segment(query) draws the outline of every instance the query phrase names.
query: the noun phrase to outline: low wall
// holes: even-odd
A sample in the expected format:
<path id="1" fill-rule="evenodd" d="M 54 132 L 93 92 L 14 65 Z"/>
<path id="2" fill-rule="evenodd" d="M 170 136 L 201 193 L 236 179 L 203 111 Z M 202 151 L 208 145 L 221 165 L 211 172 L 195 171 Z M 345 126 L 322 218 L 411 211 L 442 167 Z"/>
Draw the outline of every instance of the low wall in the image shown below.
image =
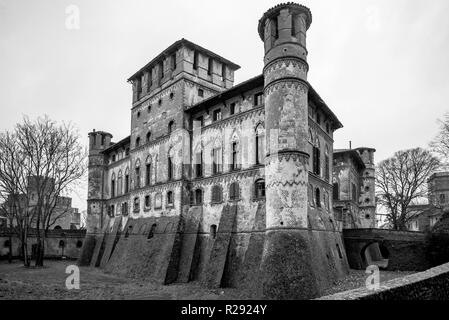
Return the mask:
<path id="1" fill-rule="evenodd" d="M 76 259 L 79 257 L 84 240 L 86 232 L 85 230 L 49 230 L 45 243 L 45 258 L 50 258 L 55 259 L 64 257 L 70 259 Z M 0 259 L 7 259 L 9 252 L 9 242 L 11 239 L 12 249 L 12 254 L 13 258 L 17 258 L 21 256 L 21 244 L 17 236 L 7 230 L 0 230 Z M 33 247 L 36 243 L 36 233 L 32 230 L 29 235 L 28 244 L 28 251 L 31 256 L 33 255 Z"/>
<path id="2" fill-rule="evenodd" d="M 391 280 L 382 284 L 378 290 L 373 291 L 366 288 L 365 287 L 328 296 L 316 300 L 449 300 L 449 263 L 436 267 L 426 271 Z"/>

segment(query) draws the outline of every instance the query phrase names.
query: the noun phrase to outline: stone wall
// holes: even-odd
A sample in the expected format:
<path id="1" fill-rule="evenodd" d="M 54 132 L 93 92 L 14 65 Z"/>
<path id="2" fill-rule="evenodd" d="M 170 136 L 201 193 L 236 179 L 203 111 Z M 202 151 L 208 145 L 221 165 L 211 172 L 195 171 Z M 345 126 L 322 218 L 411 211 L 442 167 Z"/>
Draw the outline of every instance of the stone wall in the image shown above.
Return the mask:
<path id="1" fill-rule="evenodd" d="M 84 243 L 86 232 L 85 230 L 49 230 L 45 243 L 45 258 L 53 258 L 55 259 L 64 257 L 71 259 L 78 259 L 81 252 L 81 249 Z M 21 245 L 19 239 L 14 235 L 6 231 L 0 231 L 0 259 L 7 259 L 8 257 L 9 247 L 8 242 L 10 239 L 10 234 L 12 241 L 12 254 L 15 259 L 21 256 Z M 33 246 L 36 242 L 36 234 L 31 233 L 28 240 L 28 251 L 31 256 L 33 253 Z"/>
<path id="2" fill-rule="evenodd" d="M 382 284 L 378 290 L 373 291 L 364 287 L 357 289 L 323 297 L 317 300 L 449 300 L 449 264 L 444 264 L 426 271 L 391 280 Z"/>

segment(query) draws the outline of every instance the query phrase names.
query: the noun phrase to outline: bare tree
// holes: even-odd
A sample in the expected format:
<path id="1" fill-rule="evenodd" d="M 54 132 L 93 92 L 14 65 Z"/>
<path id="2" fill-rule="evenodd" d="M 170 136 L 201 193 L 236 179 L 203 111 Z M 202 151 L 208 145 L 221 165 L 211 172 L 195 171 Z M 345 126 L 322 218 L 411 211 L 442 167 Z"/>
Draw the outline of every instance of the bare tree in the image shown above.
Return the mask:
<path id="1" fill-rule="evenodd" d="M 445 167 L 449 167 L 449 112 L 443 116 L 443 118 L 438 120 L 440 127 L 439 133 L 437 135 L 430 144 L 432 151 L 436 153 L 442 163 Z"/>
<path id="2" fill-rule="evenodd" d="M 427 192 L 427 179 L 433 172 L 439 168 L 440 164 L 439 160 L 428 151 L 421 148 L 407 150 L 396 152 L 393 157 L 383 161 L 378 165 L 376 173 L 376 182 L 378 203 L 386 208 L 388 212 L 386 218 L 395 230 L 405 230 L 409 219 L 408 212 L 408 207 L 426 196 Z"/>
<path id="3" fill-rule="evenodd" d="M 14 133 L 10 135 L 20 155 L 20 161 L 12 166 L 11 171 L 16 170 L 19 165 L 23 167 L 24 175 L 22 179 L 26 182 L 24 187 L 18 191 L 20 195 L 25 195 L 27 212 L 31 214 L 28 226 L 33 226 L 36 230 L 37 243 L 36 252 L 36 266 L 43 266 L 45 247 L 45 241 L 49 228 L 68 212 L 70 205 L 61 197 L 69 193 L 86 173 L 86 160 L 87 152 L 80 142 L 80 136 L 71 124 L 58 124 L 47 117 L 39 118 L 34 122 L 24 116 L 23 122 L 16 125 Z M 7 195 L 14 194 L 9 191 Z"/>

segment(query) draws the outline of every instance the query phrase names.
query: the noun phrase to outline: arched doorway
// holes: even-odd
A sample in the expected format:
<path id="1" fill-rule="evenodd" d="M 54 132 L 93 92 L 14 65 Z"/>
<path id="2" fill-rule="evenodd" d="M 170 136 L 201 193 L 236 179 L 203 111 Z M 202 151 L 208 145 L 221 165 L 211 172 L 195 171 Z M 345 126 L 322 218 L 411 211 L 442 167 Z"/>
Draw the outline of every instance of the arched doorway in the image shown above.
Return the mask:
<path id="1" fill-rule="evenodd" d="M 362 248 L 361 253 L 360 251 L 362 261 L 366 267 L 372 265 L 376 265 L 381 269 L 385 269 L 388 267 L 389 259 L 389 252 L 387 248 L 383 243 L 379 242 L 371 242 Z"/>

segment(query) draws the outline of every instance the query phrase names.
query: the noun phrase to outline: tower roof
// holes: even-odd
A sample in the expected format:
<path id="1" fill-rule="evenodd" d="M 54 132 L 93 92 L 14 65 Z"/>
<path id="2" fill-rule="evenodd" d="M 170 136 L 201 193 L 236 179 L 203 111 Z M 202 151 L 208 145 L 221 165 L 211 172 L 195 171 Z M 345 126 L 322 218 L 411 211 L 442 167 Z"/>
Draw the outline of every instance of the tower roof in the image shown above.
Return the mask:
<path id="1" fill-rule="evenodd" d="M 231 69 L 236 70 L 240 69 L 240 66 L 207 49 L 200 46 L 186 39 L 182 38 L 171 45 L 140 69 L 130 77 L 129 76 L 128 82 L 134 79 L 140 75 L 147 69 L 151 67 L 161 60 L 164 57 L 172 53 L 177 49 L 182 46 L 186 46 L 197 51 L 202 52 L 211 57 L 229 66 Z"/>
<path id="2" fill-rule="evenodd" d="M 264 23 L 266 19 L 270 19 L 275 17 L 281 10 L 285 8 L 289 8 L 296 12 L 305 14 L 307 18 L 306 21 L 306 26 L 307 30 L 310 26 L 312 21 L 312 16 L 311 12 L 309 8 L 300 4 L 292 2 L 288 2 L 286 3 L 282 3 L 275 6 L 266 11 L 262 17 L 259 21 L 258 28 L 258 32 L 263 42 L 264 39 Z"/>

